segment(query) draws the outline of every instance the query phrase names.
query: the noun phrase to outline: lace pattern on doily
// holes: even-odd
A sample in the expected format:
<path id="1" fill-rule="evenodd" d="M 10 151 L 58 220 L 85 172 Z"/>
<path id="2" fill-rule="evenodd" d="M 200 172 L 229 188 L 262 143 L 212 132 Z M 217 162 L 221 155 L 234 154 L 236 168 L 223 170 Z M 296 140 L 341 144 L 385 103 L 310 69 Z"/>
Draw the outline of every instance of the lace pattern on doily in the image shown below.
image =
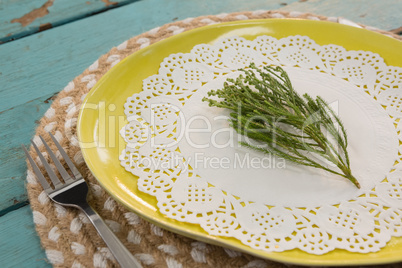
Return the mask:
<path id="1" fill-rule="evenodd" d="M 319 45 L 307 36 L 290 36 L 279 40 L 269 36 L 261 36 L 252 41 L 237 37 L 226 38 L 212 45 L 202 44 L 195 46 L 190 53 L 172 54 L 161 63 L 158 74 L 149 77 L 143 81 L 143 91 L 128 98 L 124 106 L 128 123 L 120 132 L 127 144 L 120 156 L 121 166 L 138 177 L 138 190 L 156 197 L 159 211 L 170 218 L 185 222 L 198 224 L 211 235 L 234 237 L 252 248 L 279 252 L 296 248 L 312 254 L 323 254 L 337 248 L 360 253 L 374 252 L 385 246 L 392 236 L 402 236 L 402 165 L 396 150 L 387 174 L 372 186 L 358 191 L 354 197 L 334 203 L 302 207 L 269 204 L 247 199 L 215 186 L 213 178 L 203 178 L 189 163 L 180 150 L 179 140 L 187 133 L 182 123 L 187 120 L 186 115 L 186 103 L 195 98 L 198 90 L 220 79 L 238 75 L 237 69 L 246 67 L 253 62 L 258 66 L 269 64 L 295 68 L 309 72 L 321 73 L 338 78 L 360 89 L 357 94 L 364 95 L 382 109 L 383 117 L 390 117 L 394 126 L 392 135 L 401 139 L 402 124 L 399 120 L 402 110 L 402 68 L 387 66 L 379 55 L 368 51 L 346 51 L 343 47 L 335 45 Z"/>

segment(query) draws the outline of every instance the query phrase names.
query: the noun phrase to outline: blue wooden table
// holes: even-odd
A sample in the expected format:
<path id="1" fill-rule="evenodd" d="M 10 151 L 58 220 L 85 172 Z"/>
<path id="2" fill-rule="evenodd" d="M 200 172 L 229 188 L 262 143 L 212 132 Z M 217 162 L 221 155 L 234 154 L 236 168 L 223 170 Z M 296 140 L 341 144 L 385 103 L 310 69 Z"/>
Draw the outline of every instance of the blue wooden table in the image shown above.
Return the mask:
<path id="1" fill-rule="evenodd" d="M 52 102 L 52 97 L 65 87 L 72 79 L 78 75 L 101 55 L 131 37 L 170 22 L 203 15 L 247 11 L 275 9 L 313 13 L 330 17 L 343 17 L 349 20 L 400 34 L 402 23 L 402 0 L 358 0 L 354 1 L 338 0 L 190 0 L 183 1 L 177 0 L 76 0 L 72 1 L 64 0 L 0 0 L 0 182 L 0 267 L 50 267 L 35 231 L 25 187 L 26 167 L 25 158 L 19 144 L 28 144 L 35 131 L 36 121 L 41 118 Z"/>

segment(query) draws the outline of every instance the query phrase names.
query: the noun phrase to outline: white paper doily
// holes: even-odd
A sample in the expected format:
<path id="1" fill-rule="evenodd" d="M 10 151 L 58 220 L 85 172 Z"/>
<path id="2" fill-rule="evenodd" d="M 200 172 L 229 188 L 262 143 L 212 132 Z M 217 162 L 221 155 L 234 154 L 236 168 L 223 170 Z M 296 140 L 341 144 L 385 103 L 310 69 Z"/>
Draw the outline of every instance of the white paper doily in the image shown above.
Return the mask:
<path id="1" fill-rule="evenodd" d="M 185 222 L 198 224 L 211 235 L 234 237 L 253 248 L 277 252 L 297 248 L 312 254 L 322 254 L 337 248 L 360 253 L 374 252 L 385 246 L 392 236 L 402 236 L 402 166 L 399 162 L 402 97 L 402 68 L 387 66 L 378 54 L 365 51 L 346 51 L 343 47 L 335 45 L 318 45 L 307 36 L 292 36 L 278 40 L 269 36 L 261 36 L 252 41 L 237 37 L 233 37 L 218 41 L 214 45 L 202 44 L 196 46 L 187 54 L 173 54 L 162 61 L 158 74 L 143 80 L 143 91 L 128 98 L 125 104 L 125 113 L 129 123 L 120 131 L 127 144 L 119 159 L 126 170 L 139 177 L 137 185 L 140 191 L 155 196 L 160 212 L 170 218 Z M 363 187 L 359 190 L 347 180 L 320 170 L 297 166 L 278 158 L 261 154 L 238 145 L 239 136 L 229 127 L 227 110 L 209 107 L 201 100 L 209 90 L 220 88 L 227 78 L 239 76 L 238 69 L 247 67 L 252 61 L 258 66 L 269 65 L 280 65 L 284 67 L 297 91 L 322 96 L 339 114 L 348 133 L 350 158 L 352 171 Z"/>

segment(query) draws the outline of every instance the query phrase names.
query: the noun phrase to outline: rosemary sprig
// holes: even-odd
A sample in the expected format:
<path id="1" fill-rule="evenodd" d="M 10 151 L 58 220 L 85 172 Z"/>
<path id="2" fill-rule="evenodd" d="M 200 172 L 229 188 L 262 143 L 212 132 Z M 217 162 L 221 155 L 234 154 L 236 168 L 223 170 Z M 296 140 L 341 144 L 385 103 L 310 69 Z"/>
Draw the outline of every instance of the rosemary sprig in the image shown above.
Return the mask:
<path id="1" fill-rule="evenodd" d="M 254 140 L 262 142 L 265 146 L 257 146 L 249 142 L 239 142 L 243 145 L 262 152 L 278 156 L 298 164 L 319 168 L 346 178 L 360 188 L 360 184 L 352 174 L 347 149 L 348 142 L 345 129 L 340 119 L 322 98 L 318 96 L 314 99 L 307 94 L 301 96 L 295 91 L 287 74 L 281 67 L 266 66 L 259 70 L 253 63 L 247 70 L 242 69 L 244 76 L 240 75 L 236 80 L 228 79 L 224 84 L 223 89 L 208 92 L 209 97 L 214 96 L 215 98 L 203 98 L 203 101 L 208 101 L 209 105 L 232 110 L 230 121 L 232 126 L 237 132 Z M 326 166 L 323 161 L 334 163 L 333 167 Z"/>

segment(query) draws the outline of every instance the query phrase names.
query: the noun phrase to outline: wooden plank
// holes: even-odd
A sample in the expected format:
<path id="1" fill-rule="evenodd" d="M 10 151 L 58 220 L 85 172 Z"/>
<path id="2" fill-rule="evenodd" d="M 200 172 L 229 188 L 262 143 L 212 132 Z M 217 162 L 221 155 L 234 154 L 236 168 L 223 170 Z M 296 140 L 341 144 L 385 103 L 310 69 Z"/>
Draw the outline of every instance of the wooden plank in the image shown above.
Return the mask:
<path id="1" fill-rule="evenodd" d="M 34 1 L 28 0 L 17 1 L 11 0 L 2 0 L 0 7 L 0 43 L 29 35 L 33 33 L 64 24 L 97 13 L 119 6 L 136 1 L 138 0 L 81 0 L 77 1 L 61 0 L 38 0 Z"/>
<path id="2" fill-rule="evenodd" d="M 332 16 L 336 17 L 340 16 L 345 18 L 368 26 L 372 26 L 380 29 L 389 31 L 390 30 L 396 29 L 402 26 L 401 12 L 402 10 L 402 0 L 389 0 L 385 1 L 369 0 L 352 1 L 336 0 L 311 0 L 309 1 L 300 1 L 289 3 L 285 6 L 281 8 L 281 10 L 306 12 L 313 13 L 330 17 Z"/>
<path id="3" fill-rule="evenodd" d="M 11 206 L 18 206 L 19 203 L 24 203 L 27 199 L 25 188 L 26 167 L 25 156 L 21 148 L 21 144 L 27 145 L 34 134 L 34 130 L 37 126 L 35 122 L 41 118 L 50 105 L 49 98 L 53 95 L 46 95 L 28 102 L 3 112 L 0 115 L 0 139 L 2 142 L 2 146 L 0 146 L 0 196 L 0 215 Z"/>
<path id="4" fill-rule="evenodd" d="M 112 1 L 106 0 L 84 0 L 76 1 L 60 0 L 56 1 L 52 0 L 43 0 L 35 1 L 25 0 L 21 1 L 3 0 L 0 9 L 0 42 L 4 42 L 43 30 L 60 25 L 118 6 L 124 5 L 138 0 L 116 0 Z M 346 9 L 343 0 L 316 0 L 314 1 L 272 1 L 276 6 L 270 8 L 267 3 L 266 9 L 280 9 L 292 11 L 311 12 L 318 14 L 329 16 L 339 16 L 339 11 L 345 17 L 358 22 L 369 25 L 377 25 L 376 27 L 386 30 L 396 29 L 402 26 L 399 14 L 396 7 L 401 4 L 399 0 L 388 0 L 387 5 L 381 2 L 374 0 L 352 1 L 348 3 Z M 261 3 L 255 3 L 248 1 L 248 10 L 254 10 L 255 4 L 260 8 Z M 222 4 L 227 6 L 226 1 L 215 1 L 214 5 L 218 6 Z M 233 0 L 231 5 L 239 4 Z M 182 5 L 187 5 L 189 1 L 183 2 Z"/>
<path id="5" fill-rule="evenodd" d="M 0 218 L 0 236 L 1 240 L 0 245 L 0 267 L 5 268 L 12 268 L 16 267 L 23 268 L 47 268 L 53 267 L 47 262 L 45 253 L 40 246 L 40 242 L 34 227 L 31 209 L 29 206 L 25 206 Z"/>

